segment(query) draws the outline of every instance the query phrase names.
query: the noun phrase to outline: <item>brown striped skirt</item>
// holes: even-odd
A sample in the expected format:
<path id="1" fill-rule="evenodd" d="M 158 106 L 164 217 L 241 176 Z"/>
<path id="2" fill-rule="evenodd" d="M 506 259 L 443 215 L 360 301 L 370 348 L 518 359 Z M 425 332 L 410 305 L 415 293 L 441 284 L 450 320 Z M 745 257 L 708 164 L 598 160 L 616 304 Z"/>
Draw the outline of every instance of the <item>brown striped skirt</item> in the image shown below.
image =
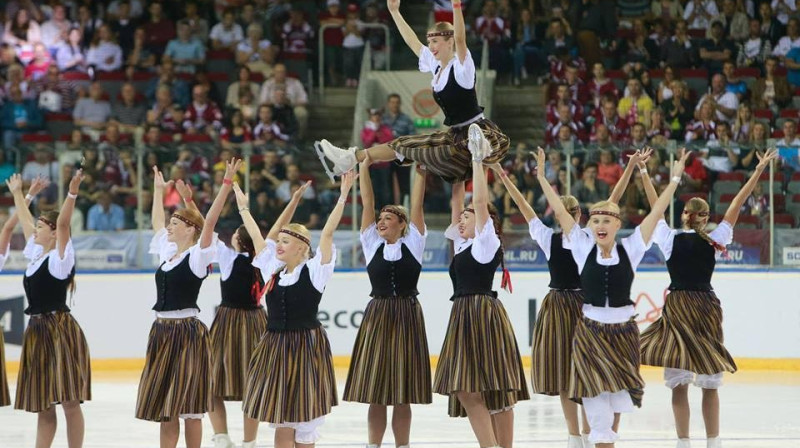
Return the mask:
<path id="1" fill-rule="evenodd" d="M 642 363 L 646 365 L 666 367 L 685 370 L 698 374 L 710 375 L 723 372 L 734 372 L 738 369 L 732 357 L 723 344 L 722 311 L 719 300 L 713 291 L 672 291 L 667 295 L 661 317 L 652 324 L 642 333 L 641 340 Z"/>
<path id="2" fill-rule="evenodd" d="M 0 324 L 0 407 L 7 406 L 11 404 L 10 396 L 7 379 L 5 363 L 4 340 L 3 328 Z"/>
<path id="3" fill-rule="evenodd" d="M 251 357 L 254 350 L 267 328 L 267 314 L 263 308 L 253 309 L 241 309 L 222 306 L 217 309 L 215 318 L 210 330 L 212 361 L 212 393 L 214 397 L 219 397 L 226 401 L 242 401 L 248 374 Z"/>
<path id="4" fill-rule="evenodd" d="M 333 406 L 338 405 L 338 399 L 330 346 L 325 330 L 320 327 L 315 329 L 283 331 L 267 331 L 258 344 L 252 357 L 243 403 L 243 409 L 246 416 L 260 421 L 278 424 L 292 422 L 296 423 L 307 422 L 330 413 Z"/>
<path id="5" fill-rule="evenodd" d="M 31 412 L 40 412 L 49 409 L 52 405 L 72 401 L 91 401 L 91 374 L 89 348 L 82 330 L 77 322 L 69 312 L 56 312 L 31 316 L 24 334 L 16 392 L 15 408 Z"/>
<path id="6" fill-rule="evenodd" d="M 404 164 L 414 162 L 424 165 L 427 171 L 439 176 L 447 182 L 454 183 L 472 178 L 471 154 L 468 148 L 468 132 L 469 126 L 459 126 L 428 134 L 413 135 L 399 137 L 387 143 L 393 150 L 405 157 Z M 510 140 L 495 123 L 487 119 L 481 119 L 476 122 L 492 146 L 494 152 L 482 163 L 487 164 L 503 161 L 510 147 Z"/>
<path id="7" fill-rule="evenodd" d="M 578 290 L 558 290 L 552 289 L 543 300 L 533 331 L 531 380 L 533 393 L 555 396 L 568 391 L 572 358 L 572 343 L 576 325 L 582 317 L 583 292 Z"/>
<path id="8" fill-rule="evenodd" d="M 369 302 L 356 339 L 344 392 L 343 400 L 364 403 L 384 405 L 413 404 L 428 404 L 432 402 L 430 360 L 422 308 L 415 297 L 376 297 Z"/>
<path id="9" fill-rule="evenodd" d="M 149 421 L 162 422 L 168 421 L 186 414 L 203 414 L 213 409 L 211 391 L 211 354 L 208 328 L 198 319 L 194 318 L 171 319 L 157 318 L 151 328 L 148 343 L 145 366 L 140 380 L 136 408 L 136 418 Z"/>
<path id="10" fill-rule="evenodd" d="M 456 392 L 482 393 L 488 409 L 492 411 L 501 411 L 514 405 L 517 401 L 530 399 L 516 338 L 510 321 L 501 301 L 490 295 L 470 295 L 455 298 L 452 308 L 445 339 L 440 354 L 433 387 L 436 393 L 450 396 L 448 414 L 452 417 L 466 417 L 466 411 L 457 398 Z"/>
<path id="11" fill-rule="evenodd" d="M 644 382 L 640 374 L 639 329 L 633 317 L 627 323 L 605 324 L 583 317 L 577 324 L 573 341 L 572 365 L 569 391 L 569 397 L 580 404 L 583 397 L 596 397 L 605 391 L 611 393 L 627 390 L 634 405 L 641 408 Z"/>

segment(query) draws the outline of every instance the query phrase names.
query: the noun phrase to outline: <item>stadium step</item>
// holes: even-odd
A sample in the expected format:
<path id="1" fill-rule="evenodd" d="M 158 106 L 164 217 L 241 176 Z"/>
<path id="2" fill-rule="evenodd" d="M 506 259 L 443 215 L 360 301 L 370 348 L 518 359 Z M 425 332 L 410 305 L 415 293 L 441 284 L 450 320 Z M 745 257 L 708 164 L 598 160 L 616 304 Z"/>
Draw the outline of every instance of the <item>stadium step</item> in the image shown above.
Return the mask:
<path id="1" fill-rule="evenodd" d="M 525 142 L 533 145 L 542 144 L 546 122 L 545 111 L 545 88 L 541 86 L 531 86 L 522 88 L 509 86 L 496 86 L 494 93 L 493 119 L 511 139 L 513 148 L 520 142 Z"/>

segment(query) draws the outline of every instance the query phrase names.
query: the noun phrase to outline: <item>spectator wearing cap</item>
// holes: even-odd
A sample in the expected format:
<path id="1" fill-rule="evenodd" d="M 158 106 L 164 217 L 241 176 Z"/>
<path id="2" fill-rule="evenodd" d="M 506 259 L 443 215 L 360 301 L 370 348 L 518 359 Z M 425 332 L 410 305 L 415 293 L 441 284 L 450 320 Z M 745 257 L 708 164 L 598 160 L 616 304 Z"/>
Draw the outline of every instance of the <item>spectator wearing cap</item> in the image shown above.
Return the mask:
<path id="1" fill-rule="evenodd" d="M 661 51 L 662 66 L 669 66 L 677 69 L 690 68 L 694 66 L 697 58 L 697 50 L 688 34 L 688 23 L 684 20 L 679 20 L 675 26 L 675 32 L 673 36 L 667 40 Z"/>
<path id="2" fill-rule="evenodd" d="M 624 97 L 619 101 L 618 108 L 618 114 L 631 125 L 637 122 L 645 123 L 645 125 L 649 124 L 650 115 L 650 111 L 654 108 L 654 104 L 651 98 L 644 93 L 639 79 L 633 78 L 628 80 L 627 85 L 629 92 L 629 96 Z"/>
<path id="3" fill-rule="evenodd" d="M 109 102 L 103 99 L 103 91 L 100 82 L 93 82 L 89 89 L 89 97 L 81 98 L 77 103 L 73 112 L 73 117 L 75 126 L 81 128 L 84 133 L 92 137 L 95 141 L 99 138 L 100 132 L 106 125 L 111 115 L 111 108 Z"/>
<path id="4" fill-rule="evenodd" d="M 326 82 L 331 85 L 339 85 L 340 83 L 342 60 L 343 62 L 343 43 L 344 37 L 343 28 L 345 24 L 346 17 L 341 9 L 339 0 L 327 0 L 327 9 L 319 13 L 318 18 L 321 27 L 326 25 L 331 26 L 323 31 L 324 51 L 324 61 L 326 69 Z"/>
<path id="5" fill-rule="evenodd" d="M 133 84 L 127 83 L 122 86 L 120 93 L 121 101 L 114 103 L 112 109 L 111 122 L 119 126 L 120 130 L 125 133 L 133 133 L 138 132 L 139 128 L 145 123 L 147 111 L 143 104 L 136 100 L 136 92 Z"/>
<path id="6" fill-rule="evenodd" d="M 48 69 L 46 76 L 35 83 L 33 87 L 37 97 L 39 97 L 39 106 L 51 112 L 71 111 L 74 107 L 77 95 L 77 89 L 73 81 L 65 80 L 55 65 L 51 65 Z"/>
<path id="7" fill-rule="evenodd" d="M 685 5 L 683 18 L 688 22 L 689 28 L 694 29 L 706 29 L 709 27 L 711 20 L 719 15 L 719 11 L 716 2 L 713 0 L 689 0 L 689 2 Z"/>
<path id="8" fill-rule="evenodd" d="M 132 15 L 132 4 L 128 1 L 116 2 L 118 6 L 117 14 L 113 15 L 109 13 L 111 30 L 117 38 L 119 44 L 123 51 L 123 56 L 127 59 L 134 46 L 135 33 L 138 26 L 138 16 Z M 137 1 L 138 7 L 141 8 L 141 4 Z"/>
<path id="9" fill-rule="evenodd" d="M 786 35 L 780 38 L 780 39 L 772 52 L 772 56 L 785 57 L 791 49 L 800 46 L 800 20 L 793 18 L 788 21 L 786 29 Z"/>
<path id="10" fill-rule="evenodd" d="M 163 53 L 169 41 L 175 38 L 176 34 L 174 23 L 163 15 L 163 7 L 161 3 L 157 2 L 152 2 L 148 9 L 151 18 L 144 25 L 147 37 L 146 46 L 151 52 L 159 56 Z"/>
<path id="11" fill-rule="evenodd" d="M 739 101 L 736 95 L 730 92 L 726 91 L 726 80 L 725 75 L 718 73 L 712 77 L 711 87 L 710 92 L 703 96 L 698 103 L 695 113 L 697 115 L 699 112 L 701 104 L 707 99 L 713 101 L 716 106 L 716 121 L 723 121 L 732 124 L 735 119 L 736 113 L 739 106 Z"/>
<path id="12" fill-rule="evenodd" d="M 97 196 L 97 203 L 90 208 L 87 215 L 86 230 L 93 231 L 119 231 L 125 229 L 125 215 L 124 210 L 120 205 L 113 203 L 111 194 L 107 191 L 101 190 Z"/>
<path id="13" fill-rule="evenodd" d="M 41 36 L 41 41 L 51 53 L 54 53 L 58 45 L 67 38 L 67 34 L 71 25 L 67 17 L 65 5 L 57 4 L 53 8 L 52 18 L 42 24 L 40 28 Z"/>
<path id="14" fill-rule="evenodd" d="M 8 93 L 8 100 L 3 105 L 1 111 L 1 120 L 3 131 L 3 147 L 9 149 L 15 147 L 23 134 L 37 130 L 43 125 L 43 119 L 42 114 L 33 100 L 25 99 L 19 86 L 12 86 Z"/>
<path id="15" fill-rule="evenodd" d="M 308 125 L 308 96 L 301 82 L 294 78 L 288 76 L 286 66 L 280 63 L 275 65 L 272 78 L 265 81 L 262 86 L 259 98 L 262 104 L 270 104 L 274 96 L 274 91 L 280 89 L 285 91 L 290 104 L 293 108 L 294 114 L 298 122 L 298 136 L 301 140 L 305 135 Z"/>
<path id="16" fill-rule="evenodd" d="M 723 24 L 718 20 L 713 20 L 711 26 L 711 38 L 706 40 L 699 48 L 699 55 L 700 59 L 709 72 L 713 73 L 721 71 L 723 62 L 731 59 L 735 54 L 735 45 L 725 37 Z"/>
<path id="17" fill-rule="evenodd" d="M 298 6 L 293 6 L 291 10 L 289 20 L 285 23 L 281 29 L 281 39 L 283 43 L 283 47 L 281 55 L 283 59 L 306 61 L 313 48 L 314 30 L 305 19 L 303 10 Z"/>
<path id="18" fill-rule="evenodd" d="M 87 53 L 87 63 L 91 66 L 100 71 L 109 72 L 119 70 L 122 66 L 122 49 L 115 41 L 109 26 L 104 24 L 100 26 L 92 43 Z"/>
<path id="19" fill-rule="evenodd" d="M 210 136 L 214 136 L 218 132 L 222 125 L 222 112 L 216 104 L 208 99 L 208 91 L 206 87 L 201 85 L 195 85 L 192 90 L 192 101 L 184 115 L 183 127 L 187 133 L 192 134 L 201 133 L 205 133 Z"/>
<path id="20" fill-rule="evenodd" d="M 186 73 L 195 74 L 198 64 L 202 64 L 205 59 L 205 48 L 202 42 L 196 39 L 191 36 L 191 29 L 188 20 L 184 19 L 178 22 L 177 29 L 177 38 L 169 41 L 163 55 L 163 61 L 173 61 L 174 69 L 177 73 Z"/>
<path id="21" fill-rule="evenodd" d="M 773 114 L 778 115 L 781 108 L 788 106 L 792 99 L 792 90 L 786 77 L 779 76 L 775 76 L 775 71 L 778 66 L 778 60 L 775 56 L 768 57 L 764 65 L 764 72 L 763 76 L 759 77 L 753 85 L 751 102 L 753 107 L 757 109 L 768 109 L 772 110 Z M 792 76 L 789 76 L 790 81 Z"/>
<path id="22" fill-rule="evenodd" d="M 741 42 L 748 38 L 749 32 L 749 23 L 748 16 L 743 12 L 736 10 L 736 0 L 724 0 L 722 3 L 722 13 L 713 20 L 718 21 L 723 25 L 723 35 L 736 42 Z M 712 39 L 712 30 L 707 28 L 706 37 Z"/>
<path id="23" fill-rule="evenodd" d="M 231 8 L 226 8 L 223 13 L 222 17 L 222 21 L 212 27 L 210 35 L 212 49 L 221 50 L 235 51 L 238 45 L 244 38 L 242 27 L 235 21 L 235 11 Z"/>
<path id="24" fill-rule="evenodd" d="M 87 56 L 83 48 L 82 41 L 82 32 L 80 28 L 74 27 L 68 31 L 66 40 L 60 43 L 56 50 L 55 54 L 56 64 L 59 70 L 63 72 L 80 72 L 85 73 L 88 68 L 88 63 Z"/>
<path id="25" fill-rule="evenodd" d="M 274 54 L 271 42 L 263 37 L 263 29 L 261 25 L 252 22 L 247 29 L 247 37 L 238 44 L 236 51 L 236 62 L 241 65 L 246 65 L 253 71 L 261 72 L 266 77 L 273 73 Z"/>

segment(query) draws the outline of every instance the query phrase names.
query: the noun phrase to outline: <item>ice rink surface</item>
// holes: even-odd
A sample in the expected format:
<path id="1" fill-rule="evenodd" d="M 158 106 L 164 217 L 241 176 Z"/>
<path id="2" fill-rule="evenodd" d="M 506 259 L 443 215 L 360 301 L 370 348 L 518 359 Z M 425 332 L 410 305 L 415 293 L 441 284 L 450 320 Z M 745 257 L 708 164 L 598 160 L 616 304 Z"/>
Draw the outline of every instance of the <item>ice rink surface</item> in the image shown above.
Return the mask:
<path id="1" fill-rule="evenodd" d="M 721 392 L 721 427 L 724 448 L 800 448 L 800 372 L 762 371 L 743 371 L 727 376 Z M 133 419 L 139 372 L 93 372 L 93 400 L 83 405 L 86 421 L 85 448 L 150 448 L 158 446 L 158 424 Z M 643 407 L 632 414 L 623 416 L 618 447 L 633 448 L 675 447 L 675 437 L 669 390 L 661 383 L 661 370 L 647 368 L 643 373 L 647 383 Z M 536 396 L 531 401 L 523 402 L 516 407 L 515 444 L 517 448 L 566 447 L 566 433 L 558 399 Z M 412 447 L 477 447 L 467 420 L 447 418 L 446 412 L 447 398 L 435 395 L 433 405 L 413 407 Z M 366 404 L 340 403 L 329 416 L 323 428 L 319 447 L 363 447 L 366 441 Z M 0 448 L 33 448 L 35 439 L 36 415 L 13 410 L 13 406 L 0 408 Z M 692 442 L 695 447 L 705 448 L 705 438 L 700 407 L 700 390 L 691 390 L 690 395 L 692 406 Z M 227 403 L 229 432 L 238 447 L 242 439 L 242 423 L 239 403 Z M 272 447 L 273 430 L 265 424 L 260 429 L 258 447 Z M 62 414 L 59 408 L 59 426 L 54 447 L 66 447 L 66 430 Z M 211 447 L 212 428 L 207 417 L 204 421 L 204 447 Z M 343 389 L 346 370 L 337 370 L 340 395 Z M 394 447 L 390 428 L 384 441 L 384 447 Z M 16 377 L 10 372 L 9 384 L 13 398 Z"/>

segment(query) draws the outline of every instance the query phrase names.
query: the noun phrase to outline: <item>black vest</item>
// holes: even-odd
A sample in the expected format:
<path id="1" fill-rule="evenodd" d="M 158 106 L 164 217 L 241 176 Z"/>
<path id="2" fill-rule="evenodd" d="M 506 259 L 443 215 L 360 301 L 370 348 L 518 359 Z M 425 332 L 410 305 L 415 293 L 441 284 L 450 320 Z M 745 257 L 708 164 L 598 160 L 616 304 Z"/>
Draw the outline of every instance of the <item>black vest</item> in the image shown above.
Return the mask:
<path id="1" fill-rule="evenodd" d="M 476 294 L 497 296 L 497 292 L 492 289 L 495 272 L 500 264 L 501 258 L 501 253 L 499 249 L 492 261 L 486 264 L 480 264 L 472 255 L 470 247 L 453 256 L 450 266 L 449 272 L 453 285 L 454 292 L 451 298 L 453 300 L 458 297 Z"/>
<path id="2" fill-rule="evenodd" d="M 455 78 L 455 67 L 451 67 L 449 76 L 445 87 L 439 92 L 433 91 L 433 96 L 436 102 L 442 110 L 445 116 L 444 124 L 450 126 L 465 122 L 475 117 L 483 112 L 483 108 L 479 105 L 475 88 L 467 89 L 460 86 Z M 438 68 L 437 72 L 444 69 Z"/>
<path id="3" fill-rule="evenodd" d="M 225 307 L 243 309 L 257 309 L 262 307 L 252 298 L 252 289 L 255 276 L 255 267 L 253 267 L 250 257 L 239 253 L 234 260 L 231 273 L 227 280 L 220 280 L 222 300 L 220 306 Z M 265 282 L 261 281 L 258 287 L 263 288 Z"/>
<path id="4" fill-rule="evenodd" d="M 304 265 L 297 282 L 289 286 L 278 285 L 279 277 L 278 273 L 273 276 L 273 288 L 266 296 L 268 323 L 268 331 L 283 331 L 319 328 L 321 324 L 317 318 L 318 308 L 322 295 L 312 284 L 308 266 Z"/>
<path id="5" fill-rule="evenodd" d="M 69 312 L 70 310 L 66 303 L 68 286 L 75 274 L 75 269 L 74 267 L 67 278 L 63 280 L 56 278 L 49 272 L 48 263 L 49 254 L 45 258 L 39 268 L 30 276 L 25 275 L 23 278 L 23 285 L 28 301 L 29 306 L 24 311 L 24 313 L 30 315 L 54 312 L 58 311 Z"/>
<path id="6" fill-rule="evenodd" d="M 388 261 L 384 259 L 384 253 L 385 243 L 381 243 L 368 265 L 367 270 L 372 287 L 371 297 L 414 297 L 418 295 L 417 285 L 421 271 L 421 265 L 415 258 L 405 244 L 401 244 L 401 259 L 394 261 Z"/>
<path id="7" fill-rule="evenodd" d="M 696 233 L 677 233 L 674 238 L 671 256 L 666 262 L 671 281 L 669 289 L 672 290 L 712 291 L 711 280 L 715 266 L 715 248 Z"/>
<path id="8" fill-rule="evenodd" d="M 619 263 L 612 266 L 600 265 L 597 261 L 597 246 L 595 245 L 588 257 L 580 276 L 584 297 L 584 303 L 598 307 L 607 307 L 617 308 L 635 304 L 630 298 L 634 273 L 628 256 L 622 245 L 617 244 L 617 249 L 619 257 Z"/>
<path id="9" fill-rule="evenodd" d="M 577 265 L 573 259 L 571 251 L 563 247 L 561 233 L 553 233 L 551 239 L 550 256 L 548 260 L 548 266 L 551 280 L 549 286 L 552 289 L 565 290 L 572 290 L 581 289 L 581 280 Z"/>
<path id="10" fill-rule="evenodd" d="M 186 255 L 181 262 L 172 269 L 166 272 L 162 269 L 164 262 L 157 270 L 155 276 L 157 291 L 157 301 L 152 309 L 159 312 L 168 311 L 173 311 L 193 308 L 198 310 L 197 301 L 201 285 L 206 277 L 198 278 L 192 271 L 189 264 L 189 259 L 190 255 Z"/>

